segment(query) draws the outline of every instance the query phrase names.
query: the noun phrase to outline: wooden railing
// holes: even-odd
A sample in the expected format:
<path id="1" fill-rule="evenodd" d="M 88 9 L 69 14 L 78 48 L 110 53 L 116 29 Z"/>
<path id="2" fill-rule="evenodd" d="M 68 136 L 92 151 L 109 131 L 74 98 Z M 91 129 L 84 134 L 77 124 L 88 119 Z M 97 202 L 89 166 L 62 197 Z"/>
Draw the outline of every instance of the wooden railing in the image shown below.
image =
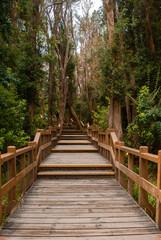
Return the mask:
<path id="1" fill-rule="evenodd" d="M 158 152 L 158 155 L 153 155 L 155 154 L 148 153 L 148 147 L 142 145 L 139 150 L 131 148 L 125 146 L 124 142 L 119 142 L 115 133 L 115 130 L 108 130 L 104 132 L 99 128 L 88 127 L 87 132 L 89 138 L 94 145 L 98 147 L 100 153 L 109 160 L 110 160 L 115 170 L 117 180 L 129 193 L 133 198 L 134 187 L 134 183 L 138 185 L 138 204 L 155 220 L 157 225 L 161 230 L 161 151 Z M 148 172 L 148 163 L 156 164 L 157 174 L 157 186 L 151 183 L 148 177 L 149 173 Z M 156 201 L 156 209 L 148 200 L 148 196 L 153 196 Z M 134 166 L 137 166 L 139 173 L 134 170 Z"/>
<path id="2" fill-rule="evenodd" d="M 37 177 L 37 170 L 40 164 L 51 152 L 52 147 L 55 145 L 60 135 L 60 128 L 56 127 L 50 129 L 46 131 L 42 130 L 38 130 L 35 136 L 34 141 L 28 143 L 28 146 L 17 150 L 15 146 L 9 146 L 7 149 L 7 153 L 0 155 L 0 224 L 2 221 L 3 215 L 10 213 L 17 203 L 18 197 L 22 197 L 26 192 L 33 184 Z M 7 175 L 2 177 L 2 173 Z"/>

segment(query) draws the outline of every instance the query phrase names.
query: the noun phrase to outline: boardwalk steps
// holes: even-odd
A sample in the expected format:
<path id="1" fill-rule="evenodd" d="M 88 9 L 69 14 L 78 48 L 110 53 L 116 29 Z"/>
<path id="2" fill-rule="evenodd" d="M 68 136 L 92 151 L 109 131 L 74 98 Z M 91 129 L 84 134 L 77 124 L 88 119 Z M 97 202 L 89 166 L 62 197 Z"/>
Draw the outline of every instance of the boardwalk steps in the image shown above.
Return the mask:
<path id="1" fill-rule="evenodd" d="M 19 206 L 10 216 L 0 234 L 0 240 L 44 240 L 48 239 L 55 240 L 123 240 L 157 240 L 161 239 L 161 234 L 155 224 L 118 183 L 114 177 L 110 176 L 108 172 L 114 175 L 110 162 L 96 151 L 86 152 L 85 149 L 95 149 L 87 139 L 85 140 L 76 139 L 77 135 L 72 134 L 73 139 L 67 140 L 60 139 L 57 146 L 53 149 L 61 150 L 62 149 L 75 150 L 69 152 L 57 151 L 53 151 L 40 165 L 38 174 L 38 178 L 34 184 L 30 189 Z M 78 152 L 79 148 L 83 152 Z"/>
<path id="2" fill-rule="evenodd" d="M 123 189 L 119 185 L 114 179 L 90 179 L 43 179 L 39 178 L 35 183 L 28 193 L 24 200 L 18 209 L 12 213 L 6 224 L 4 229 L 0 232 L 3 240 L 44 240 L 48 239 L 57 240 L 75 240 L 79 239 L 84 240 L 159 240 L 159 231 L 155 225 Z"/>
<path id="3" fill-rule="evenodd" d="M 56 164 L 50 163 L 42 163 L 39 168 L 38 176 L 41 177 L 67 176 L 72 176 L 70 177 L 79 176 L 100 176 L 105 177 L 110 176 L 114 176 L 114 172 L 112 169 L 112 165 L 109 163 L 94 163 L 94 159 L 92 162 L 92 158 L 96 155 L 90 155 L 96 153 L 99 151 L 95 147 L 90 144 L 92 143 L 86 139 L 88 139 L 84 132 L 72 128 L 72 129 L 68 128 L 63 130 L 62 134 L 57 146 L 56 147 L 52 149 L 53 154 L 59 154 L 61 155 L 56 155 L 60 158 L 65 158 L 66 163 L 60 164 L 62 163 Z M 80 160 L 80 155 L 84 154 L 83 156 L 84 160 L 81 165 L 79 158 Z M 72 156 L 76 159 L 74 160 L 73 158 L 72 160 Z M 82 140 L 82 138 L 84 139 L 86 140 Z M 65 155 L 62 154 L 65 153 Z"/>

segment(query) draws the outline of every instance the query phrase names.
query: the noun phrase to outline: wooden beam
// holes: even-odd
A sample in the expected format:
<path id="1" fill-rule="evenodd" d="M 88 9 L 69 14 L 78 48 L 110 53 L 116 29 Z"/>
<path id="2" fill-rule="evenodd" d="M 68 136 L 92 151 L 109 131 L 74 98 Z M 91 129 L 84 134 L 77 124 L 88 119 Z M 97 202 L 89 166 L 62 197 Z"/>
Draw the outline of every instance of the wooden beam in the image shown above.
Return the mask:
<path id="1" fill-rule="evenodd" d="M 142 153 L 148 153 L 148 147 L 144 146 L 141 146 L 140 149 L 139 166 L 139 174 L 140 178 L 148 179 L 146 178 L 148 178 L 148 161 L 146 159 L 142 158 Z M 140 206 L 144 209 L 146 209 L 147 203 L 148 205 L 148 196 L 147 191 L 145 191 L 139 184 L 139 197 L 138 201 Z"/>
<path id="2" fill-rule="evenodd" d="M 12 159 L 10 159 L 7 163 L 8 180 L 8 181 L 15 178 L 16 176 L 16 147 L 14 146 L 10 146 L 7 148 L 7 152 L 9 153 L 13 153 L 14 154 Z M 8 202 L 12 204 L 13 202 L 15 205 L 14 201 L 15 203 L 17 199 L 16 192 L 16 186 L 14 185 L 10 191 L 8 193 Z"/>
<path id="3" fill-rule="evenodd" d="M 128 168 L 133 171 L 133 155 L 132 154 L 128 154 Z M 128 180 L 128 192 L 129 192 L 132 197 L 133 195 L 133 182 L 129 177 Z"/>
<path id="4" fill-rule="evenodd" d="M 157 182 L 158 194 L 157 199 L 156 214 L 156 223 L 158 226 L 160 230 L 161 228 L 161 202 L 159 198 L 159 193 L 161 189 L 161 151 L 159 151 L 158 154 L 158 167 L 157 178 Z"/>
<path id="5" fill-rule="evenodd" d="M 1 190 L 1 183 L 2 185 L 1 181 L 2 179 L 1 172 L 1 163 L 2 165 L 1 160 L 1 151 L 0 154 L 0 226 L 2 222 L 2 203 L 1 199 L 2 201 Z"/>
<path id="6" fill-rule="evenodd" d="M 125 178 L 125 174 L 121 171 L 119 171 L 118 174 L 118 179 L 121 185 L 126 189 L 127 188 L 127 184 Z M 125 152 L 120 149 L 119 152 L 118 160 L 120 164 L 125 165 Z M 123 142 L 119 142 L 119 146 L 123 146 L 126 144 Z"/>

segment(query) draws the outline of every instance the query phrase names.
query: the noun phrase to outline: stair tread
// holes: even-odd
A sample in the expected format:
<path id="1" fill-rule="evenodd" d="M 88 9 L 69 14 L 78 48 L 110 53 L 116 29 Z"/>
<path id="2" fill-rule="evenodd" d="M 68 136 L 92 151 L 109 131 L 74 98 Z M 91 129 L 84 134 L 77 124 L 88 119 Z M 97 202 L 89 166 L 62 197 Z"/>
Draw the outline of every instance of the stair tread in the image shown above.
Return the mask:
<path id="1" fill-rule="evenodd" d="M 65 168 L 69 167 L 74 168 L 80 167 L 78 168 L 87 168 L 85 167 L 92 168 L 98 167 L 103 168 L 107 168 L 105 167 L 109 168 L 112 167 L 112 164 L 95 164 L 91 165 L 87 164 L 81 165 L 83 164 L 69 164 L 71 165 L 64 164 L 58 165 L 60 164 L 43 164 L 38 167 L 43 168 L 47 167 L 50 168 L 50 167 L 52 168 L 61 167 L 59 168 L 63 167 L 67 167 Z"/>
<path id="2" fill-rule="evenodd" d="M 83 134 L 75 134 L 74 135 L 70 134 L 72 135 L 68 134 L 70 135 L 66 134 L 65 135 L 63 134 L 62 133 L 61 137 L 65 137 L 63 136 L 68 137 L 87 137 L 87 135 Z"/>
<path id="3" fill-rule="evenodd" d="M 72 148 L 74 149 L 63 148 L 65 149 L 61 148 L 63 149 L 52 149 L 53 152 L 66 152 L 64 151 L 69 152 L 85 152 L 83 151 L 90 152 L 96 152 L 99 150 L 97 149 L 86 149 L 88 148 L 80 149 Z"/>
<path id="4" fill-rule="evenodd" d="M 79 130 L 73 129 L 63 129 L 61 137 L 56 146 L 52 149 L 53 155 L 47 158 L 47 162 L 41 163 L 39 171 L 37 176 L 90 176 L 94 175 L 103 176 L 114 176 L 115 174 L 112 168 L 112 164 L 103 157 L 97 155 L 98 149 L 94 146 L 91 143 L 88 139 L 88 136 L 83 133 Z M 65 154 L 63 156 L 63 152 L 69 152 Z M 61 156 L 57 156 L 58 153 Z M 73 154 L 68 154 L 71 152 Z M 88 152 L 85 154 L 84 152 Z"/>
<path id="5" fill-rule="evenodd" d="M 60 150 L 66 149 L 73 150 L 77 150 L 82 149 L 85 150 L 83 149 L 87 150 L 91 150 L 98 149 L 92 145 L 83 146 L 81 145 L 71 145 L 73 144 L 65 146 L 60 145 L 56 145 L 53 149 Z"/>
<path id="6" fill-rule="evenodd" d="M 112 175 L 116 174 L 112 171 L 100 171 L 96 170 L 98 171 L 79 171 L 81 172 L 77 171 L 78 172 L 74 171 L 56 171 L 58 172 L 50 171 L 42 171 L 38 172 L 39 177 L 41 175 Z"/>
<path id="7" fill-rule="evenodd" d="M 90 143 L 91 145 L 91 142 L 87 140 L 78 140 L 80 141 L 76 140 L 60 140 L 56 143 L 59 144 L 60 142 L 60 144 L 65 142 L 66 143 L 71 143 L 72 146 L 72 143 Z"/>

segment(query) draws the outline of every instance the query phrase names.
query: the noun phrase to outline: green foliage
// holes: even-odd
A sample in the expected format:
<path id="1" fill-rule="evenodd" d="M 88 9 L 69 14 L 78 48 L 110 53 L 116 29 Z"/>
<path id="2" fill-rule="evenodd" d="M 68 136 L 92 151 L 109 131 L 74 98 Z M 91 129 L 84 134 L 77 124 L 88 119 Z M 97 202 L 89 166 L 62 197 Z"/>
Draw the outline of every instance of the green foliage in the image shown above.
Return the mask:
<path id="1" fill-rule="evenodd" d="M 0 145 L 1 151 L 5 151 L 8 145 L 14 145 L 18 148 L 19 148 L 26 145 L 26 143 L 30 140 L 29 136 L 27 136 L 23 129 L 24 127 L 24 121 L 26 113 L 26 104 L 25 100 L 19 100 L 17 95 L 16 90 L 13 84 L 8 84 L 8 88 L 5 88 L 1 83 L 0 86 L 0 127 L 1 125 L 0 132 Z"/>
<path id="2" fill-rule="evenodd" d="M 93 122 L 94 126 L 96 126 L 100 127 L 104 130 L 107 130 L 108 128 L 109 111 L 109 107 L 101 106 L 98 105 L 97 108 L 97 112 L 95 111 L 93 111 Z"/>
<path id="3" fill-rule="evenodd" d="M 136 202 L 138 202 L 139 189 L 139 185 L 135 183 L 134 182 L 133 193 L 133 197 Z"/>
<path id="4" fill-rule="evenodd" d="M 136 134 L 137 136 L 137 142 L 135 143 L 136 147 L 138 147 L 142 145 L 147 145 L 151 151 L 155 152 L 161 148 L 160 141 L 161 143 L 161 107 L 159 103 L 158 105 L 156 99 L 159 94 L 159 90 L 154 92 L 151 95 L 147 86 L 143 86 L 140 91 L 137 98 L 137 116 L 130 125 L 129 125 L 127 129 L 128 133 L 128 137 L 132 140 Z"/>

